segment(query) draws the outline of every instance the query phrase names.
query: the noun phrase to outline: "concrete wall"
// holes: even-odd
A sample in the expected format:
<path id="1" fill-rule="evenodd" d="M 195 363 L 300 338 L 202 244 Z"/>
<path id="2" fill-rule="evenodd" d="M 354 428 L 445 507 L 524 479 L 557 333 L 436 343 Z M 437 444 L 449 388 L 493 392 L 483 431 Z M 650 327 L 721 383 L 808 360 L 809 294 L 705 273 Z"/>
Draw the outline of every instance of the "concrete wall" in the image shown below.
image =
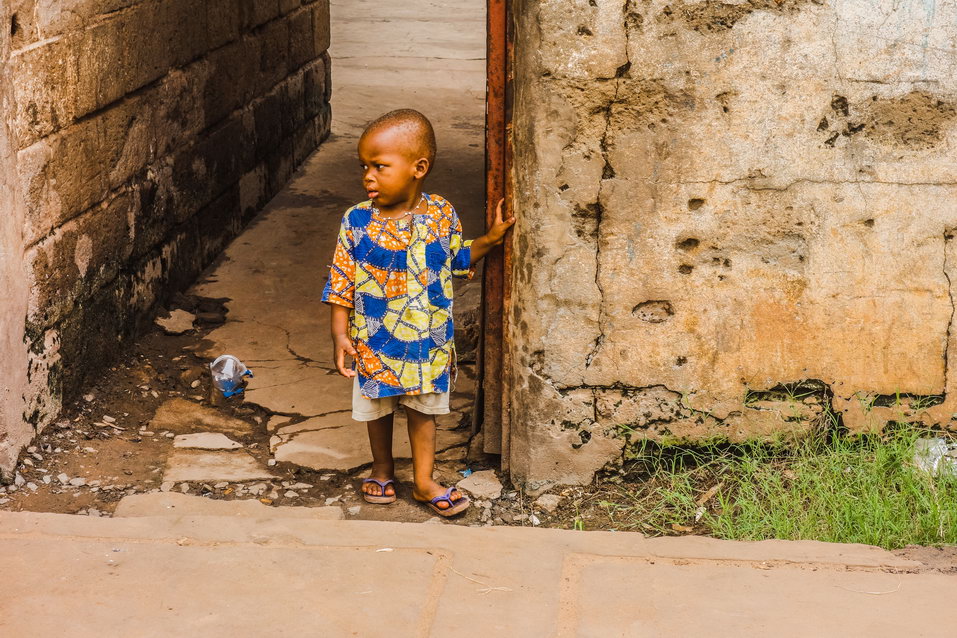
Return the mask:
<path id="1" fill-rule="evenodd" d="M 116 355 L 165 296 L 188 285 L 329 133 L 329 0 L 15 0 L 5 4 L 5 66 L 1 82 L 11 83 L 2 117 L 13 137 L 14 159 L 0 149 L 0 185 L 15 164 L 15 179 L 25 219 L 21 225 L 2 225 L 3 239 L 22 255 L 29 292 L 28 307 L 2 305 L 2 325 L 24 334 L 31 355 L 2 365 L 29 371 L 29 386 L 18 410 L 16 397 L 5 399 L 0 426 L 0 470 L 10 467 L 10 458 L 35 430 L 47 424 L 88 375 Z M 2 348 L 22 348 L 16 337 Z"/>
<path id="2" fill-rule="evenodd" d="M 511 339 L 514 345 L 511 464 L 516 478 L 536 484 L 587 481 L 597 469 L 620 460 L 636 440 L 771 438 L 831 425 L 823 414 L 832 408 L 850 430 L 875 429 L 896 418 L 953 426 L 957 403 L 953 320 L 957 257 L 952 239 L 957 222 L 957 3 L 908 0 L 750 0 L 730 3 L 651 0 L 522 0 L 516 5 L 515 169 L 517 211 Z"/>
<path id="3" fill-rule="evenodd" d="M 13 466 L 20 442 L 31 437 L 32 428 L 23 418 L 24 398 L 27 386 L 28 350 L 24 335 L 29 290 L 23 260 L 23 226 L 25 212 L 20 198 L 16 171 L 14 134 L 9 117 L 0 118 L 0 472 Z M 10 5 L 0 3 L 0 113 L 11 113 L 13 106 L 13 89 L 10 59 L 11 43 L 10 29 L 3 26 L 10 24 Z"/>

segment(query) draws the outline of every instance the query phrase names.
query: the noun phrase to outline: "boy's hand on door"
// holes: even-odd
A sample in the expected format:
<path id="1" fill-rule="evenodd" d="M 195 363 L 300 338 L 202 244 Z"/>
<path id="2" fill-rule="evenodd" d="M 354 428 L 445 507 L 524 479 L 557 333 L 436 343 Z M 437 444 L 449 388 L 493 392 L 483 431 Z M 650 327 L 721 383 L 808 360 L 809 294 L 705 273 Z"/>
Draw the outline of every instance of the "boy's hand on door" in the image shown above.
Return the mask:
<path id="1" fill-rule="evenodd" d="M 515 217 L 511 214 L 507 219 L 503 219 L 503 215 L 504 199 L 501 199 L 496 208 L 495 217 L 491 226 L 487 232 L 486 236 L 490 244 L 495 245 L 501 245 L 504 241 L 504 237 L 507 232 L 515 223 Z"/>
<path id="2" fill-rule="evenodd" d="M 356 371 L 346 367 L 345 360 L 345 355 L 356 357 L 357 353 L 353 345 L 352 340 L 346 335 L 342 334 L 334 337 L 334 360 L 338 373 L 345 377 L 351 378 L 356 376 Z"/>

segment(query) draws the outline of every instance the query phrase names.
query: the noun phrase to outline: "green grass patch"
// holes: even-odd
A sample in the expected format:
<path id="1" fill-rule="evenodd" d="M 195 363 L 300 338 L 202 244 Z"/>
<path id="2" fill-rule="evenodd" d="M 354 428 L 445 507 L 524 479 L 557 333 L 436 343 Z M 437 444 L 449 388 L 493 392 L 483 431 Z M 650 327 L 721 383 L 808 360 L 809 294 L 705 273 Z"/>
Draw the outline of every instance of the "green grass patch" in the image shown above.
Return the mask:
<path id="1" fill-rule="evenodd" d="M 911 544 L 932 545 L 957 543 L 957 478 L 945 476 L 933 477 L 918 470 L 913 462 L 915 440 L 932 434 L 908 427 L 885 436 L 842 437 L 822 434 L 787 444 L 729 446 L 714 445 L 707 448 L 659 447 L 649 443 L 636 451 L 630 472 L 641 480 L 625 482 L 602 495 L 601 503 L 611 527 L 655 534 L 695 533 L 736 540 L 786 539 L 871 544 L 894 550 Z"/>

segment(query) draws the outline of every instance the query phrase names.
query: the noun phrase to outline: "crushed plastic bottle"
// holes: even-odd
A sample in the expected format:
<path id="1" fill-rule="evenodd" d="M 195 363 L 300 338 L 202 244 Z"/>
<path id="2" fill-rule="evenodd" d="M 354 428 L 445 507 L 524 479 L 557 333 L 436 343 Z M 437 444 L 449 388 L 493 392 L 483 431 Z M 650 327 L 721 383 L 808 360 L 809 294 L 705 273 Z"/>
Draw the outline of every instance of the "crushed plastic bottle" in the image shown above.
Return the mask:
<path id="1" fill-rule="evenodd" d="M 914 462 L 918 469 L 933 476 L 957 476 L 957 444 L 941 438 L 925 438 L 916 441 L 915 446 Z"/>
<path id="2" fill-rule="evenodd" d="M 252 377 L 253 373 L 237 358 L 231 355 L 221 355 L 210 364 L 210 368 L 214 387 L 221 391 L 224 397 L 229 397 L 244 392 L 243 379 L 247 376 Z"/>

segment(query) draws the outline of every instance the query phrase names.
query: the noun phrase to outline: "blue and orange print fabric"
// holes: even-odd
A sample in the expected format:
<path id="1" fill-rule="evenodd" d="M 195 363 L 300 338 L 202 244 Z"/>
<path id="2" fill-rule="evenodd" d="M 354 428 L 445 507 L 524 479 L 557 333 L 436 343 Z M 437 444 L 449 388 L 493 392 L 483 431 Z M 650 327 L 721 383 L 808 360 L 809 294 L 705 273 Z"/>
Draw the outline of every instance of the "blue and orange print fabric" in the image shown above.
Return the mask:
<path id="1" fill-rule="evenodd" d="M 452 277 L 472 277 L 470 241 L 463 240 L 461 223 L 452 205 L 439 195 L 425 195 L 427 211 L 402 220 L 385 219 L 369 200 L 346 211 L 341 224 L 329 277 L 321 301 L 350 308 L 350 335 L 357 352 L 355 366 L 362 395 L 370 399 L 398 395 L 448 392 L 454 372 L 455 360 L 452 312 L 453 302 Z"/>

